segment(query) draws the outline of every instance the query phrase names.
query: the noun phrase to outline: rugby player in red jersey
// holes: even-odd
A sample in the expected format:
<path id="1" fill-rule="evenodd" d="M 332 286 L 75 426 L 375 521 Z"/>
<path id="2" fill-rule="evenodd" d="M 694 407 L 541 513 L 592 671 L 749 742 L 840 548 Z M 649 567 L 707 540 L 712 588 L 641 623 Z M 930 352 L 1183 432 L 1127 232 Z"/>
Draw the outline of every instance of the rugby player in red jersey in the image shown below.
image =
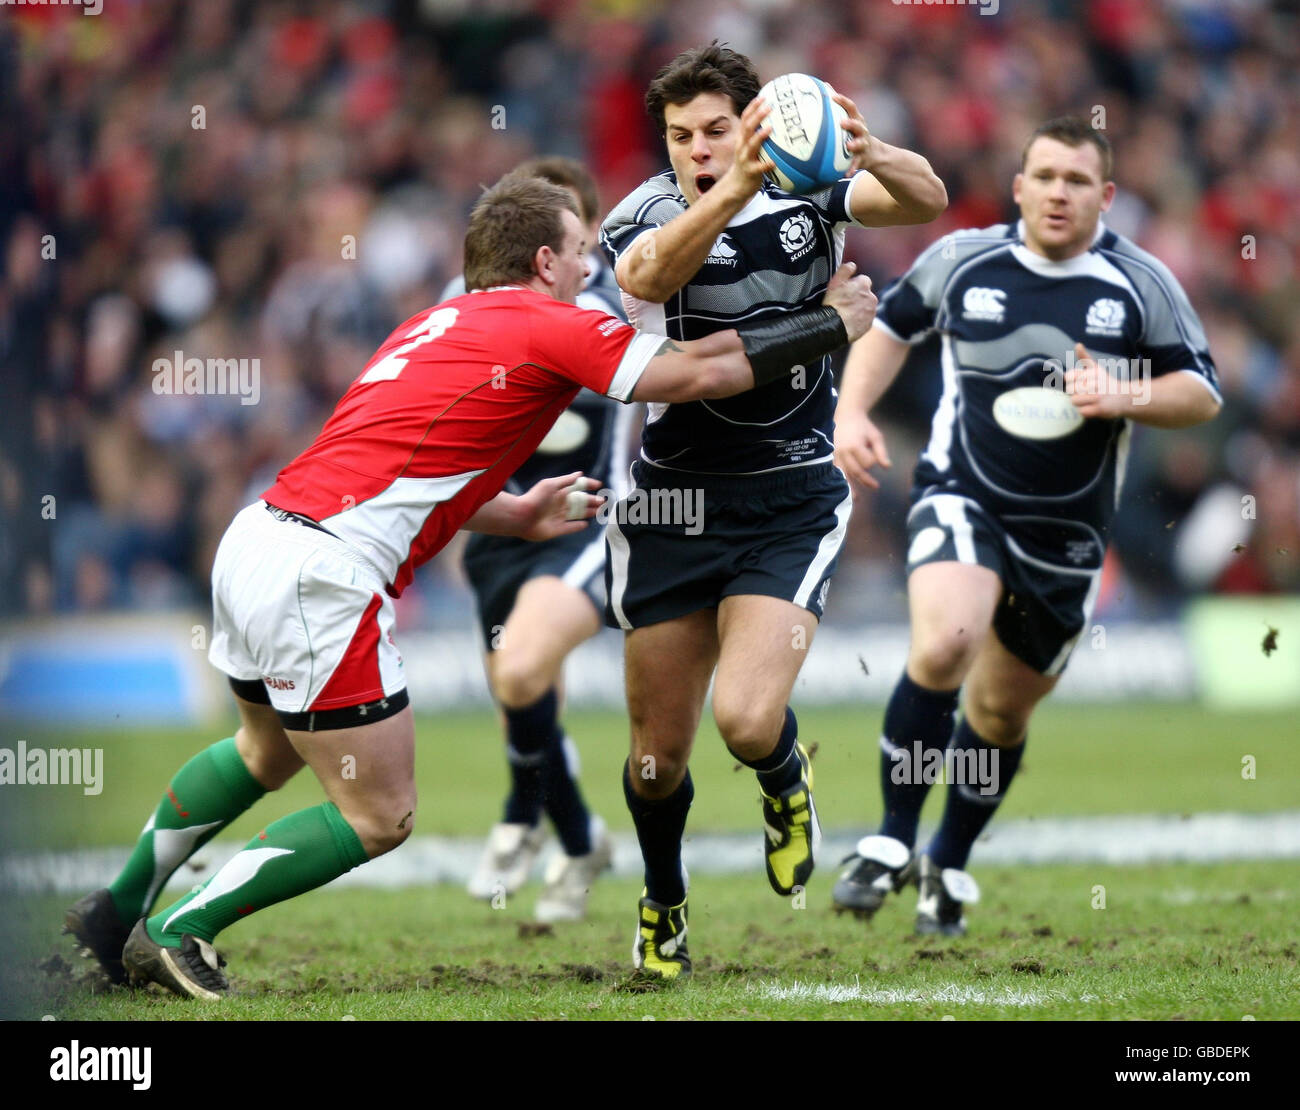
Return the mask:
<path id="1" fill-rule="evenodd" d="M 506 177 L 479 199 L 464 242 L 467 294 L 408 319 L 386 340 L 346 392 L 314 443 L 284 469 L 262 498 L 237 514 L 220 544 L 213 568 L 214 627 L 209 660 L 229 677 L 240 718 L 238 733 L 198 753 L 175 774 L 125 867 L 110 885 L 83 898 L 67 912 L 66 927 L 116 981 L 156 982 L 178 995 L 216 1000 L 229 989 L 213 937 L 242 916 L 318 887 L 405 841 L 412 828 L 416 806 L 413 718 L 393 629 L 393 603 L 413 574 L 461 528 L 542 540 L 583 528 L 565 513 L 577 474 L 543 480 L 519 497 L 499 492 L 516 467 L 531 454 L 582 385 L 622 401 L 674 401 L 731 395 L 788 374 L 790 367 L 855 339 L 869 328 L 876 303 L 868 281 L 842 269 L 821 307 L 778 322 L 681 343 L 641 333 L 605 313 L 575 307 L 587 271 L 585 234 L 570 193 L 534 177 Z M 269 790 L 278 789 L 305 764 L 317 775 L 327 801 L 272 822 L 200 888 L 147 918 L 162 886 L 180 864 Z M 600 499 L 588 496 L 584 512 L 594 516 Z"/>

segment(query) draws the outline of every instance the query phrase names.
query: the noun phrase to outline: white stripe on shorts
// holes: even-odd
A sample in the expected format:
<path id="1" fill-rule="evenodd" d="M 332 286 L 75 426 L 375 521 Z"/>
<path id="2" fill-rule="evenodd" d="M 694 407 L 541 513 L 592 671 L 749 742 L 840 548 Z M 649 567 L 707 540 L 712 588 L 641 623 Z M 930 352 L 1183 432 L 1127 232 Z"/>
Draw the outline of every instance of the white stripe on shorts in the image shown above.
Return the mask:
<path id="1" fill-rule="evenodd" d="M 824 575 L 827 567 L 838 553 L 844 542 L 852 509 L 852 496 L 851 491 L 837 506 L 835 510 L 837 522 L 834 528 L 823 536 L 816 555 L 812 561 L 793 599 L 793 603 L 802 607 L 806 607 L 812 592 Z"/>
<path id="2" fill-rule="evenodd" d="M 627 586 L 630 555 L 629 545 L 619 526 L 616 511 L 610 511 L 605 536 L 609 546 L 611 586 L 608 600 L 614 616 L 621 628 L 627 632 L 633 627 L 623 611 L 623 600 Z"/>
<path id="3" fill-rule="evenodd" d="M 563 575 L 562 580 L 566 585 L 581 591 L 590 577 L 604 566 L 605 546 L 604 536 L 598 529 L 596 539 L 590 542 L 581 552 Z"/>
<path id="4" fill-rule="evenodd" d="M 937 494 L 925 500 L 934 506 L 936 517 L 941 524 L 949 528 L 953 534 L 956 554 L 959 561 L 966 564 L 978 565 L 977 555 L 973 539 L 973 529 L 966 517 L 964 500 L 960 496 L 949 494 Z"/>
<path id="5" fill-rule="evenodd" d="M 1087 629 L 1089 621 L 1100 591 L 1102 572 L 1099 568 L 1093 575 L 1088 591 L 1082 604 L 1082 624 L 1079 632 L 1062 646 L 1056 657 L 1044 673 L 1049 676 L 1057 676 L 1062 672 L 1079 639 Z"/>

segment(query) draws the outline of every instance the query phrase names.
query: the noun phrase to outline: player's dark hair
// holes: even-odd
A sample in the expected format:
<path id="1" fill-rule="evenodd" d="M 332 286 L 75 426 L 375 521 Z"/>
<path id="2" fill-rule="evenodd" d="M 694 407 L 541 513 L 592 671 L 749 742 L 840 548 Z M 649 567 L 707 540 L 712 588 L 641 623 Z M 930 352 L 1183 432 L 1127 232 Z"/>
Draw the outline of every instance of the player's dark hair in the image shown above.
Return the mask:
<path id="1" fill-rule="evenodd" d="M 1101 162 L 1103 182 L 1111 180 L 1113 167 L 1112 147 L 1105 135 L 1093 128 L 1085 118 L 1074 116 L 1064 116 L 1049 120 L 1040 125 L 1031 133 L 1022 150 L 1021 171 L 1025 168 L 1030 147 L 1038 138 L 1046 137 L 1075 148 L 1086 142 L 1092 143 L 1098 150 Z"/>
<path id="2" fill-rule="evenodd" d="M 596 183 L 589 171 L 578 161 L 563 156 L 551 155 L 532 158 L 515 167 L 512 173 L 538 177 L 557 185 L 570 189 L 578 197 L 580 218 L 585 225 L 595 222 L 601 214 Z"/>
<path id="3" fill-rule="evenodd" d="M 661 135 L 666 132 L 665 109 L 668 104 L 684 105 L 702 93 L 720 93 L 729 97 L 738 116 L 756 96 L 761 86 L 756 69 L 747 57 L 714 40 L 707 46 L 686 50 L 661 69 L 649 86 L 645 98 L 646 108 Z"/>
<path id="4" fill-rule="evenodd" d="M 566 189 L 541 178 L 512 172 L 508 174 L 483 194 L 471 212 L 464 244 L 464 274 L 467 291 L 530 280 L 533 275 L 535 254 L 543 245 L 557 252 L 561 250 L 564 232 L 561 212 L 564 208 L 580 218 L 574 196 Z"/>

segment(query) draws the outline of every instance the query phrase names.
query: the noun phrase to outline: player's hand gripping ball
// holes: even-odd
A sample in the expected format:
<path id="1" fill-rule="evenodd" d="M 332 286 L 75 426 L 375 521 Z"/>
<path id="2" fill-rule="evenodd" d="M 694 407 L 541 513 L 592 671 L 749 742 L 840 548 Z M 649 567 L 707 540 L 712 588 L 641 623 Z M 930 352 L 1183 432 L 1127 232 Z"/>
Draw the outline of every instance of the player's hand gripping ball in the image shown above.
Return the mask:
<path id="1" fill-rule="evenodd" d="M 851 135 L 840 126 L 847 118 L 845 110 L 831 99 L 833 89 L 820 79 L 802 73 L 792 73 L 775 78 L 762 87 L 758 95 L 772 108 L 765 122 L 773 132 L 762 144 L 763 153 L 775 166 L 770 176 L 779 189 L 791 193 L 806 194 L 828 187 L 845 175 L 853 158 L 847 147 Z"/>

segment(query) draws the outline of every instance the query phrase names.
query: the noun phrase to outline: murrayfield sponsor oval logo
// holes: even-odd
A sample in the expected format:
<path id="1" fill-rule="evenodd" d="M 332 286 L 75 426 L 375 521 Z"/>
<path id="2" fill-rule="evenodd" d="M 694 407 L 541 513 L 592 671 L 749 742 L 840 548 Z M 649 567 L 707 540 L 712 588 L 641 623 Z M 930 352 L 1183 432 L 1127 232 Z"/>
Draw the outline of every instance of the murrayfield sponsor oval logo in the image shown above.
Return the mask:
<path id="1" fill-rule="evenodd" d="M 590 423 L 583 417 L 569 409 L 560 414 L 555 423 L 537 447 L 538 454 L 553 455 L 565 454 L 576 449 L 586 442 L 590 433 Z"/>
<path id="2" fill-rule="evenodd" d="M 1075 408 L 1069 396 L 1058 390 L 1040 387 L 1022 387 L 1005 392 L 998 397 L 993 406 L 993 415 L 999 426 L 1012 435 L 1029 440 L 1050 440 L 1067 436 L 1083 424 L 1083 418 Z"/>

